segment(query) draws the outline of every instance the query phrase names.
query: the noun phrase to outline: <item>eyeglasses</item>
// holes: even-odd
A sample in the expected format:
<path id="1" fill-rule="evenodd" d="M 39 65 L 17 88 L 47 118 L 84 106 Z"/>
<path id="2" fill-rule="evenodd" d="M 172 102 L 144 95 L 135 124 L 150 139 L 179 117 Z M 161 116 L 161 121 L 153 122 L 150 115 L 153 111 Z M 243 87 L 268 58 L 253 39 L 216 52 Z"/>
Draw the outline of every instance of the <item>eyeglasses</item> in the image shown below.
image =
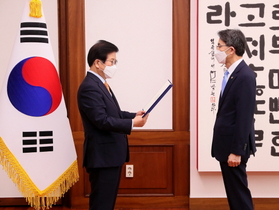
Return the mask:
<path id="1" fill-rule="evenodd" d="M 107 60 L 104 62 L 108 62 L 106 61 L 111 62 L 111 65 L 116 65 L 118 61 L 116 60 Z"/>
<path id="2" fill-rule="evenodd" d="M 217 45 L 216 48 L 218 49 L 222 47 L 226 46 L 228 45 Z"/>

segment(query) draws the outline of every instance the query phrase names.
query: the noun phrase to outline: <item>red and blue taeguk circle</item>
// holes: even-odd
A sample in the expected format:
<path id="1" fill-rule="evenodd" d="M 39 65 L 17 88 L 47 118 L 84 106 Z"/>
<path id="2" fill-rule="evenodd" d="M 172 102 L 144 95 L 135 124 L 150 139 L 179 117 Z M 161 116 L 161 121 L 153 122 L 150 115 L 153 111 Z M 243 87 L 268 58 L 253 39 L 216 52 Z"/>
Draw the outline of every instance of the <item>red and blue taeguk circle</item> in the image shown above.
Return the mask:
<path id="1" fill-rule="evenodd" d="M 27 115 L 36 117 L 48 115 L 56 110 L 60 103 L 62 98 L 62 90 L 60 82 L 57 71 L 54 65 L 48 60 L 42 57 L 29 57 L 19 62 L 12 70 L 9 76 L 8 81 L 7 90 L 8 96 L 10 101 L 17 110 Z"/>

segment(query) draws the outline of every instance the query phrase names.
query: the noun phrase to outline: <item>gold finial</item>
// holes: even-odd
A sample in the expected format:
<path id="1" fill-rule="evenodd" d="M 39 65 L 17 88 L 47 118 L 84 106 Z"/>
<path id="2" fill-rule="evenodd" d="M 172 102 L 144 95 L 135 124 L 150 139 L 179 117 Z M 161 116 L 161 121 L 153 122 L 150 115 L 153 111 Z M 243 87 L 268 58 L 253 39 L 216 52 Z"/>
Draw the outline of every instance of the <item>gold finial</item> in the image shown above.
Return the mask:
<path id="1" fill-rule="evenodd" d="M 29 6 L 30 4 L 30 12 L 29 16 L 31 17 L 35 17 L 38 18 L 42 17 L 42 11 L 41 7 L 42 3 L 41 0 L 31 0 Z"/>

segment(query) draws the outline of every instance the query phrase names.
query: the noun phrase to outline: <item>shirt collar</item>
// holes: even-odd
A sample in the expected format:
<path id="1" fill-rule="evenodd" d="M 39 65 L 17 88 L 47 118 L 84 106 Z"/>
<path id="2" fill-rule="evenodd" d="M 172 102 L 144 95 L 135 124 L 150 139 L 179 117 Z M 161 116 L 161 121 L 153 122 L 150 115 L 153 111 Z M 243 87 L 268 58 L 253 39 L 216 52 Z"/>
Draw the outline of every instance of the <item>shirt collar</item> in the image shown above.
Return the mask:
<path id="1" fill-rule="evenodd" d="M 229 69 L 226 70 L 230 73 L 228 74 L 231 75 L 239 64 L 243 59 L 244 58 L 242 58 L 238 60 L 232 64 L 229 68 Z"/>
<path id="2" fill-rule="evenodd" d="M 88 72 L 93 74 L 99 78 L 102 82 L 103 83 L 106 81 L 98 74 L 91 70 L 88 70 Z"/>

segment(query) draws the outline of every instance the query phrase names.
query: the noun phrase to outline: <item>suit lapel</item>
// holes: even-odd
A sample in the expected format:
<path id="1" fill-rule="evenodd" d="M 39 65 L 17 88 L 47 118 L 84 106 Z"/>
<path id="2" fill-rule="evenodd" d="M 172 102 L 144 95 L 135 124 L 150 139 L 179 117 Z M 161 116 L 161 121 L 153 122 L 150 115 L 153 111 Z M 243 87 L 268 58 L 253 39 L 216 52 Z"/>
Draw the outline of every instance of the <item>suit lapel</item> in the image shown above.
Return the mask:
<path id="1" fill-rule="evenodd" d="M 237 77 L 237 73 L 235 70 L 230 77 L 228 79 L 227 83 L 223 92 L 222 97 L 220 94 L 220 102 L 219 104 L 221 105 L 220 103 L 222 103 L 226 97 L 229 90 L 231 86 Z"/>
<path id="2" fill-rule="evenodd" d="M 91 73 L 87 73 L 87 75 L 93 79 L 97 84 L 101 90 L 102 90 L 104 94 L 115 106 L 118 111 L 120 116 L 122 117 L 120 108 L 116 99 L 111 89 L 110 88 L 112 95 L 111 95 L 105 86 L 102 82 L 98 77 Z"/>
<path id="3" fill-rule="evenodd" d="M 110 90 L 112 94 L 113 95 L 111 95 L 103 83 L 100 81 L 98 84 L 100 88 L 104 93 L 107 98 L 115 105 L 118 111 L 119 112 L 120 112 L 120 108 L 117 101 L 115 96 L 114 95 L 112 90 L 110 88 Z"/>
<path id="4" fill-rule="evenodd" d="M 237 78 L 239 72 L 245 64 L 244 60 L 243 62 L 242 60 L 233 72 L 228 79 L 227 83 L 223 92 L 223 93 L 222 97 L 220 94 L 219 103 L 219 108 L 217 109 L 220 109 L 229 91 L 229 90 L 233 84 L 234 82 Z"/>
<path id="5" fill-rule="evenodd" d="M 122 113 L 120 107 L 116 98 L 112 90 L 111 91 L 112 94 L 111 97 L 113 100 L 118 109 L 119 113 L 119 114 L 121 117 L 122 119 Z"/>

